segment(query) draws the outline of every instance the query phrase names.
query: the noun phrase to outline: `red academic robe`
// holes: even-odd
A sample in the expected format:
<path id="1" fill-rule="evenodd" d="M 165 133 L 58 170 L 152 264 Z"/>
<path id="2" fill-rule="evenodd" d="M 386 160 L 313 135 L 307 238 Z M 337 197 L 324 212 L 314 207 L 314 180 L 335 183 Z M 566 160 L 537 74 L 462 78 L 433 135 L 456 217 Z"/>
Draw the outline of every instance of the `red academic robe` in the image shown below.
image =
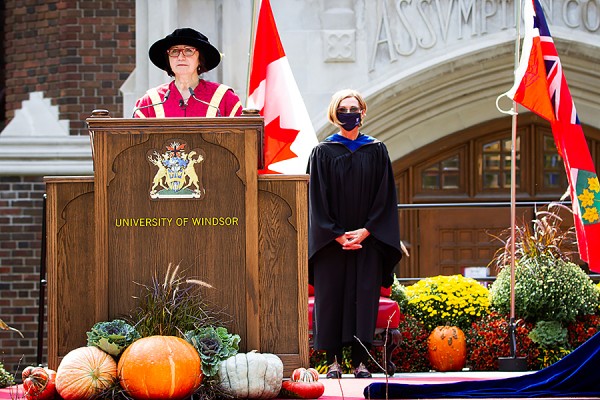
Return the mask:
<path id="1" fill-rule="evenodd" d="M 186 104 L 176 86 L 174 81 L 151 89 L 135 103 L 134 117 L 139 118 L 173 117 L 238 116 L 242 114 L 242 106 L 239 98 L 232 89 L 224 85 L 204 80 L 201 79 L 198 86 L 194 90 L 194 95 L 199 101 L 190 96 Z M 156 104 L 164 101 L 166 92 L 170 90 L 168 100 L 162 104 Z"/>

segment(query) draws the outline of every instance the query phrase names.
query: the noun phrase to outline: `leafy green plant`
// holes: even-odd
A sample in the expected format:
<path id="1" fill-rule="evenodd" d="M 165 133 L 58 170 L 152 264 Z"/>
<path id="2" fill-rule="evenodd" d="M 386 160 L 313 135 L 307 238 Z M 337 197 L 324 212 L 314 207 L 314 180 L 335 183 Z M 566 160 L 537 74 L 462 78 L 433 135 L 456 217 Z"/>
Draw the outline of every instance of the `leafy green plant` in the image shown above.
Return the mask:
<path id="1" fill-rule="evenodd" d="M 471 278 L 466 278 L 461 275 L 441 276 L 423 279 L 412 285 L 406 287 L 407 307 L 406 312 L 412 315 L 422 322 L 429 331 L 440 325 L 454 325 L 466 331 L 472 322 L 480 318 L 488 313 L 490 303 L 488 289 Z"/>
<path id="2" fill-rule="evenodd" d="M 514 253 L 515 257 L 515 285 L 514 289 L 515 301 L 515 312 L 517 316 L 535 322 L 544 320 L 565 323 L 572 321 L 579 315 L 594 314 L 600 305 L 599 291 L 581 268 L 570 261 L 576 246 L 576 236 L 573 228 L 565 230 L 561 227 L 562 219 L 560 215 L 562 211 L 570 212 L 569 208 L 557 203 L 551 203 L 546 210 L 537 211 L 531 223 L 523 223 L 515 227 Z M 490 290 L 493 307 L 502 313 L 507 313 L 510 308 L 511 287 L 510 276 L 510 262 L 512 245 L 509 231 L 504 234 L 509 238 L 504 240 L 504 247 L 498 250 L 492 263 L 496 263 L 500 271 Z"/>
<path id="3" fill-rule="evenodd" d="M 553 364 L 558 361 L 571 352 L 571 350 L 559 347 L 560 348 L 542 348 L 540 349 L 538 358 L 539 368 L 545 368 Z"/>
<path id="4" fill-rule="evenodd" d="M 538 321 L 529 334 L 530 339 L 541 347 L 549 349 L 557 349 L 568 344 L 568 330 L 558 321 Z"/>
<path id="5" fill-rule="evenodd" d="M 118 319 L 106 322 L 97 322 L 91 329 L 91 331 L 86 332 L 88 346 L 95 346 L 116 357 L 120 355 L 125 349 L 128 346 L 140 337 L 139 333 L 134 328 L 126 322 Z"/>
<path id="6" fill-rule="evenodd" d="M 14 378 L 9 372 L 5 370 L 4 366 L 0 361 L 0 388 L 11 386 L 15 384 Z"/>
<path id="7" fill-rule="evenodd" d="M 237 354 L 239 350 L 239 343 L 241 339 L 239 335 L 228 333 L 227 329 L 223 327 L 218 327 L 208 326 L 196 330 L 185 332 L 185 339 L 195 347 L 200 355 L 202 362 L 202 371 L 205 376 L 209 377 L 217 375 L 220 362 L 228 358 Z"/>
<path id="8" fill-rule="evenodd" d="M 522 258 L 515 264 L 515 312 L 517 316 L 533 322 L 544 320 L 552 320 L 567 323 L 575 320 L 578 315 L 594 314 L 600 303 L 600 296 L 592 281 L 579 266 L 565 260 L 550 257 L 546 255 L 533 258 Z M 496 280 L 490 288 L 492 306 L 501 313 L 508 313 L 510 306 L 510 268 L 505 268 L 499 272 Z"/>
<path id="9" fill-rule="evenodd" d="M 391 294 L 390 298 L 398 303 L 400 308 L 401 312 L 405 312 L 407 310 L 408 300 L 406 292 L 406 288 L 404 285 L 400 284 L 398 280 L 394 278 L 394 282 L 391 288 Z"/>

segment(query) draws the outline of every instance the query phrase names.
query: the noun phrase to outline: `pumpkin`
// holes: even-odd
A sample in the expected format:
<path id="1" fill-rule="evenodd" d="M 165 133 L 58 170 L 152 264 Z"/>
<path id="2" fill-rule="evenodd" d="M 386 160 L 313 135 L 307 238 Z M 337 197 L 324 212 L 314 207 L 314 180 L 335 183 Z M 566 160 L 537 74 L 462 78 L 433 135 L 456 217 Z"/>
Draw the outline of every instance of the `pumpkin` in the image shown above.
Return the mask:
<path id="1" fill-rule="evenodd" d="M 440 372 L 453 371 L 460 371 L 466 365 L 466 341 L 465 336 L 462 330 L 455 326 L 438 326 L 433 331 L 428 338 L 428 352 L 429 360 L 433 369 Z"/>
<path id="2" fill-rule="evenodd" d="M 62 359 L 56 372 L 56 390 L 61 397 L 66 400 L 85 399 L 89 399 L 94 397 L 104 390 L 113 385 L 117 375 L 117 365 L 113 358 L 108 354 L 96 347 L 81 347 L 71 351 Z"/>
<path id="3" fill-rule="evenodd" d="M 278 397 L 283 398 L 308 399 L 315 399 L 321 397 L 324 392 L 324 384 L 318 380 L 319 378 L 318 372 L 312 368 L 298 368 L 292 372 L 290 380 L 283 381 L 281 390 Z"/>
<path id="4" fill-rule="evenodd" d="M 281 388 L 283 376 L 283 364 L 280 358 L 273 354 L 253 351 L 248 353 L 239 353 L 221 362 L 218 375 L 221 382 L 222 388 L 237 398 L 266 399 L 275 398 L 278 394 Z"/>
<path id="5" fill-rule="evenodd" d="M 56 391 L 55 387 L 56 371 L 47 368 L 28 366 L 22 372 L 23 390 L 27 400 L 45 400 L 54 399 Z"/>
<path id="6" fill-rule="evenodd" d="M 122 388 L 132 397 L 137 400 L 146 399 L 180 399 L 191 396 L 198 388 L 202 382 L 201 359 L 195 347 L 181 338 L 173 336 L 162 336 L 158 335 L 138 339 L 125 349 L 118 362 L 118 374 Z"/>

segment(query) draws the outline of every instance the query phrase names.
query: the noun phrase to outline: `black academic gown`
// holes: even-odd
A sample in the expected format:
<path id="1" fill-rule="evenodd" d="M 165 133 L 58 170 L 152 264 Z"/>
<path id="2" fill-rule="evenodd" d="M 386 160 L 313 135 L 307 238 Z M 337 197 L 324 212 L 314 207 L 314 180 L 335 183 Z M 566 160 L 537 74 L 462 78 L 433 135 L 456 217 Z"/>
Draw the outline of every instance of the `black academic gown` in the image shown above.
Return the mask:
<path id="1" fill-rule="evenodd" d="M 355 335 L 364 343 L 372 343 L 377 315 L 380 286 L 389 287 L 393 282 L 393 269 L 401 257 L 396 190 L 390 159 L 385 145 L 381 141 L 374 140 L 353 151 L 339 142 L 325 141 L 314 148 L 309 161 L 310 184 L 309 193 L 309 280 L 315 287 L 314 344 L 316 349 L 332 350 L 351 343 Z M 365 227 L 370 233 L 360 250 L 342 250 L 341 245 L 334 240 L 345 232 L 354 230 Z"/>

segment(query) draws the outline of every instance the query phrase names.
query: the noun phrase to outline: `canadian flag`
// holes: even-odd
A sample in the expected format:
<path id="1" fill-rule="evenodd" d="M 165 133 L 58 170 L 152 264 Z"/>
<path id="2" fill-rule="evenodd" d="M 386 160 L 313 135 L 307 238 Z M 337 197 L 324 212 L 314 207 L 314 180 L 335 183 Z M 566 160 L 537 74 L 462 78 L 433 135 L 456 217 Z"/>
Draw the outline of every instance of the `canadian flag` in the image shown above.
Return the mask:
<path id="1" fill-rule="evenodd" d="M 257 23 L 249 85 L 247 107 L 258 109 L 264 118 L 265 126 L 263 145 L 264 151 L 264 169 L 258 170 L 260 174 L 276 173 L 293 174 L 306 174 L 307 163 L 311 150 L 318 142 L 314 129 L 294 78 L 280 39 L 269 1 L 262 0 Z"/>

